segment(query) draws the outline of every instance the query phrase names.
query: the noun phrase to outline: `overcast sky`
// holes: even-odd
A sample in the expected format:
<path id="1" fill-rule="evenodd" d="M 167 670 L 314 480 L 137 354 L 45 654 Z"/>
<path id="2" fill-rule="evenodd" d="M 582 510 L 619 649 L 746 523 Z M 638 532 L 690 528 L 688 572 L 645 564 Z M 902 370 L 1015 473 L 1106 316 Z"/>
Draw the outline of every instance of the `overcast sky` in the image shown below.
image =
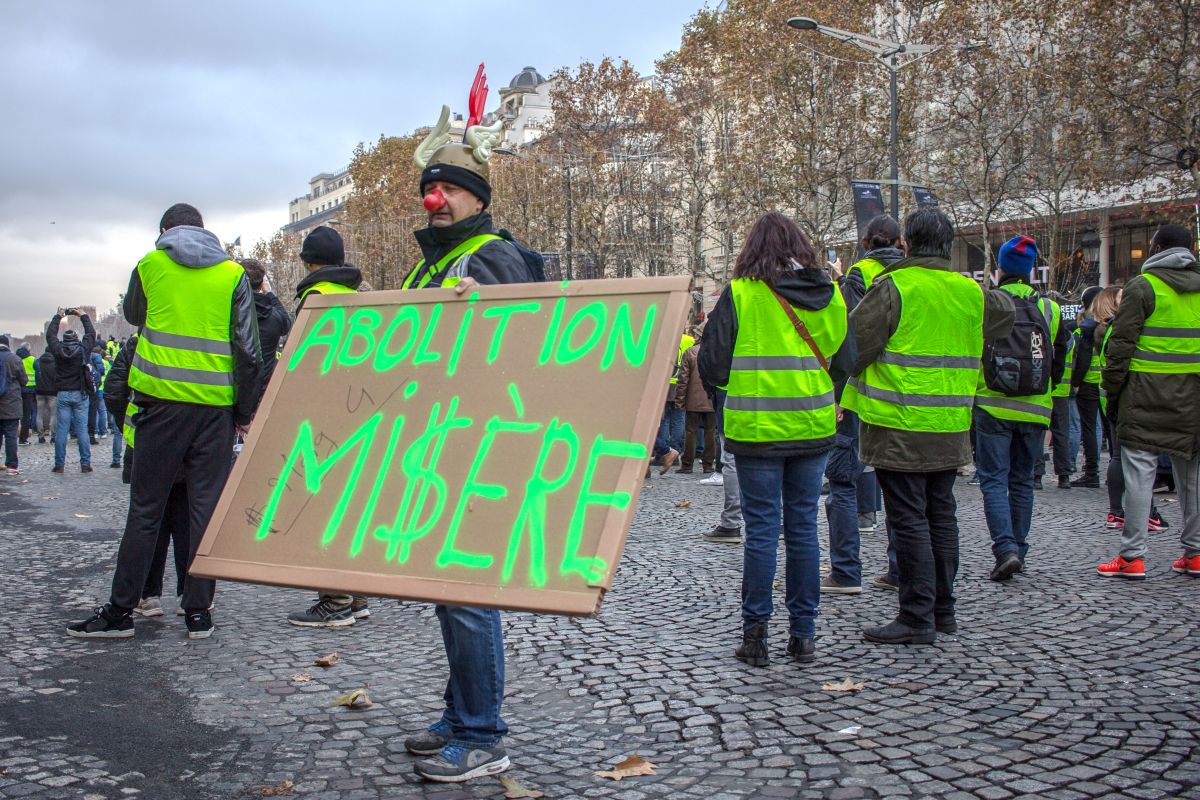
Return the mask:
<path id="1" fill-rule="evenodd" d="M 221 239 L 251 244 L 287 222 L 287 202 L 306 191 L 310 176 L 348 165 L 354 145 L 435 122 L 442 102 L 463 113 L 476 66 L 485 61 L 489 80 L 488 110 L 496 107 L 499 89 L 527 64 L 547 75 L 556 68 L 609 56 L 628 58 L 644 74 L 664 52 L 678 47 L 682 27 L 705 0 L 608 0 L 604 3 L 531 0 L 505 3 L 388 1 L 331 3 L 303 0 L 175 4 L 149 0 L 5 3 L 5 46 L 0 49 L 0 147 L 4 163 L 0 202 L 0 329 L 21 335 L 40 329 L 60 305 L 114 306 L 136 261 L 153 246 L 161 211 L 174 202 L 192 202 Z"/>

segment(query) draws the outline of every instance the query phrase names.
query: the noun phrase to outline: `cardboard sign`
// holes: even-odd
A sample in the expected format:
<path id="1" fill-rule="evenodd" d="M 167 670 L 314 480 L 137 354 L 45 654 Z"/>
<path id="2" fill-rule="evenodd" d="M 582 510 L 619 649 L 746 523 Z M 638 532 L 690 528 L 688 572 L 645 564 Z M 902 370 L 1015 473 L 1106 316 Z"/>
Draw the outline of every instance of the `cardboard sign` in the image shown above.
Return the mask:
<path id="1" fill-rule="evenodd" d="M 208 577 L 448 603 L 572 614 L 594 613 L 614 577 L 661 415 L 690 297 L 686 277 L 487 286 L 461 297 L 449 289 L 308 296 L 193 564 L 192 573 Z"/>

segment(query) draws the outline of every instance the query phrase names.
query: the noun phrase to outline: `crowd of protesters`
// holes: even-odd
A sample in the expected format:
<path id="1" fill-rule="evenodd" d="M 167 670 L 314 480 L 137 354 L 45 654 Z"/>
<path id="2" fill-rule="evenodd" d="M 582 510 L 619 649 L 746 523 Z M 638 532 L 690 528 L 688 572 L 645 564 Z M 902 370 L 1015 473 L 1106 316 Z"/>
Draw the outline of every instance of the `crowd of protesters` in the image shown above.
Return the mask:
<path id="1" fill-rule="evenodd" d="M 1109 443 L 1107 527 L 1121 530 L 1120 552 L 1095 568 L 1100 575 L 1145 580 L 1147 532 L 1168 527 L 1152 500 L 1164 481 L 1178 491 L 1183 555 L 1172 566 L 1177 573 L 1200 577 L 1200 319 L 1200 270 L 1189 231 L 1173 224 L 1159 227 L 1141 273 L 1122 288 L 1088 289 L 1079 320 L 1064 318 L 1059 298 L 1039 294 L 1030 283 L 1039 248 L 1031 237 L 1016 236 L 999 249 L 995 286 L 984 286 L 954 269 L 949 258 L 955 231 L 944 213 L 923 207 L 899 221 L 880 215 L 865 226 L 861 257 L 843 276 L 840 263 L 824 264 L 807 235 L 788 217 L 770 212 L 752 224 L 730 280 L 704 326 L 692 326 L 681 337 L 651 464 L 724 487 L 722 516 L 705 541 L 742 544 L 741 638 L 733 655 L 753 667 L 769 664 L 778 541 L 784 541 L 788 658 L 803 664 L 816 660 L 820 595 L 862 592 L 861 533 L 875 531 L 883 510 L 888 569 L 870 584 L 899 594 L 896 617 L 862 630 L 867 642 L 924 645 L 957 631 L 955 583 L 960 557 L 955 482 L 972 471 L 982 494 L 997 582 L 1036 567 L 1037 536 L 1031 521 L 1050 443 L 1058 490 L 1099 486 L 1103 446 Z M 8 475 L 19 475 L 19 447 L 54 438 L 54 473 L 65 473 L 70 440 L 75 439 L 81 472 L 92 472 L 92 447 L 112 435 L 112 463 L 130 486 L 130 505 L 108 603 L 67 631 L 84 638 L 128 638 L 135 618 L 161 616 L 165 563 L 173 548 L 178 605 L 191 639 L 213 634 L 214 581 L 188 575 L 188 567 L 229 473 L 235 448 L 260 403 L 293 320 L 257 260 L 232 261 L 193 207 L 179 204 L 164 213 L 156 246 L 132 272 L 123 311 L 139 334 L 101 343 L 87 314 L 61 307 L 46 326 L 46 351 L 38 357 L 0 335 L 0 423 Z M 503 647 L 498 611 L 438 605 L 450 668 L 446 715 L 405 744 L 411 753 L 431 756 L 417 771 L 431 780 L 464 780 L 508 768 L 502 745 Z M 486 182 L 454 173 L 421 184 L 424 197 L 436 196 L 422 261 L 406 279 L 405 289 L 533 280 L 520 251 L 482 245 L 505 240 L 491 230 Z M 309 294 L 359 291 L 362 281 L 332 227 L 310 232 L 301 255 L 309 274 L 297 290 L 297 312 Z M 370 616 L 368 597 L 324 591 L 311 607 L 288 616 L 295 625 L 339 628 Z M 817 527 L 824 493 L 831 571 L 822 578 Z M 477 257 L 458 275 L 462 243 L 478 240 Z M 83 333 L 62 326 L 76 316 Z M 1083 471 L 1073 480 L 1079 448 Z"/>

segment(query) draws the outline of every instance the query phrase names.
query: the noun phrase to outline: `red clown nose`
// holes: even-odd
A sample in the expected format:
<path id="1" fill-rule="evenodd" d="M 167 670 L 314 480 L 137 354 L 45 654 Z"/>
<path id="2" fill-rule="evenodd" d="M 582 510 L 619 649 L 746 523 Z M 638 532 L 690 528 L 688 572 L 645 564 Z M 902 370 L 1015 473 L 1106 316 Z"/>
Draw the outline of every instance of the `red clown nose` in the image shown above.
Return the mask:
<path id="1" fill-rule="evenodd" d="M 446 199 L 438 188 L 434 188 L 423 197 L 423 205 L 428 212 L 432 213 L 442 208 L 446 205 Z"/>

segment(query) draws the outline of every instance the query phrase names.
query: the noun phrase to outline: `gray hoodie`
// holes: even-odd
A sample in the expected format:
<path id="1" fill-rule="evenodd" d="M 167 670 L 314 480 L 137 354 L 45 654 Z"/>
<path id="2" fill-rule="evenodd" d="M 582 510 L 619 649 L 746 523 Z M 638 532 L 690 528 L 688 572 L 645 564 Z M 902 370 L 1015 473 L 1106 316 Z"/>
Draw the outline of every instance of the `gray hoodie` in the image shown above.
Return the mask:
<path id="1" fill-rule="evenodd" d="M 231 297 L 230 338 L 233 350 L 235 399 L 232 409 L 236 425 L 248 424 L 254 413 L 259 395 L 261 364 L 259 337 L 253 294 L 247 278 L 243 275 L 237 284 Z M 230 259 L 216 235 L 205 229 L 192 226 L 177 226 L 162 232 L 156 243 L 156 248 L 162 251 L 177 264 L 194 269 L 205 269 Z M 139 270 L 134 267 L 123 303 L 123 312 L 127 322 L 141 329 L 146 323 L 149 301 L 145 293 Z M 141 404 L 152 403 L 157 399 L 135 392 L 135 400 Z"/>

